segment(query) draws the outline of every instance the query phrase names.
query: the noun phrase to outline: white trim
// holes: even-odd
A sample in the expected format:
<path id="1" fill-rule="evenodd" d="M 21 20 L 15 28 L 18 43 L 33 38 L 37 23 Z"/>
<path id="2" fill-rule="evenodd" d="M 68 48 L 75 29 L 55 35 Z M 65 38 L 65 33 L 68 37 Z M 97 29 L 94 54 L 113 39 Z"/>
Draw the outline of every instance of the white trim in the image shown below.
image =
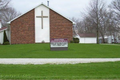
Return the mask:
<path id="1" fill-rule="evenodd" d="M 6 23 L 10 24 L 12 21 L 13 21 L 17 19 L 30 11 L 42 5 L 48 8 L 49 9 L 50 9 L 57 13 L 68 20 L 74 24 L 76 23 L 74 22 L 62 15 L 55 11 L 49 7 L 42 3 L 42 4 L 39 5 L 34 8 L 33 8 L 19 16 L 13 19 Z"/>

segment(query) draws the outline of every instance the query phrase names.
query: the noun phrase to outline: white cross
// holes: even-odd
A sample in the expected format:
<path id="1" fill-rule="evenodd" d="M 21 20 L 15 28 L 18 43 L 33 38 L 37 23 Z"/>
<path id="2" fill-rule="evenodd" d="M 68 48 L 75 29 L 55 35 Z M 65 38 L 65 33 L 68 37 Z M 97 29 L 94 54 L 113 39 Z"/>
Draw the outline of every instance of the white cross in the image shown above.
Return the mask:
<path id="1" fill-rule="evenodd" d="M 43 16 L 43 11 L 41 11 L 41 16 L 36 16 L 37 18 L 41 18 L 41 27 L 43 30 L 43 18 L 48 18 L 48 16 Z"/>

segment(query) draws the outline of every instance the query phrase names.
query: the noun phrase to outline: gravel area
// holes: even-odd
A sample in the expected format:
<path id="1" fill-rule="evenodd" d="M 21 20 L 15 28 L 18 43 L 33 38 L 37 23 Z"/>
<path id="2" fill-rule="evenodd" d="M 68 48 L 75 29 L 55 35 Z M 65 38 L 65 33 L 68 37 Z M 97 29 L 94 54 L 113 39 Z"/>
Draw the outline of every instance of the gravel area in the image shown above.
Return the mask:
<path id="1" fill-rule="evenodd" d="M 81 58 L 74 59 L 72 58 L 73 59 L 68 58 L 70 59 L 65 58 L 61 59 L 63 58 L 52 58 L 54 59 L 50 58 L 52 59 L 48 58 L 39 59 L 35 58 L 1 58 L 0 60 L 0 64 L 71 64 L 86 63 L 101 62 L 111 62 L 120 61 L 120 58 Z"/>

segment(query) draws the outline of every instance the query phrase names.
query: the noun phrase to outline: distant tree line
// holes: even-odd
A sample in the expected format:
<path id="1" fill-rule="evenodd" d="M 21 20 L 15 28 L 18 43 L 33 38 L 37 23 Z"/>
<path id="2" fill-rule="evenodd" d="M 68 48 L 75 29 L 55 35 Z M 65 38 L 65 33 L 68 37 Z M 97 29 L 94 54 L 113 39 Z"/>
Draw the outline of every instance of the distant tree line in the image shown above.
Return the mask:
<path id="1" fill-rule="evenodd" d="M 3 27 L 9 26 L 7 25 L 7 21 L 8 22 L 17 16 L 21 14 L 15 10 L 11 5 L 10 7 L 10 1 L 12 0 L 0 0 L 0 19 L 2 22 Z"/>
<path id="2" fill-rule="evenodd" d="M 120 32 L 120 0 L 116 0 L 112 1 L 113 2 L 109 5 L 106 5 L 104 1 L 106 0 L 92 0 L 90 3 L 88 9 L 87 7 L 87 12 L 83 13 L 84 15 L 83 19 L 82 20 L 74 18 L 71 19 L 75 22 L 76 22 L 76 25 L 79 33 L 93 33 L 97 35 L 97 43 L 99 42 L 98 38 L 100 37 L 98 36 L 101 36 L 104 43 L 105 41 L 105 35 L 111 35 L 115 36 L 115 34 Z"/>

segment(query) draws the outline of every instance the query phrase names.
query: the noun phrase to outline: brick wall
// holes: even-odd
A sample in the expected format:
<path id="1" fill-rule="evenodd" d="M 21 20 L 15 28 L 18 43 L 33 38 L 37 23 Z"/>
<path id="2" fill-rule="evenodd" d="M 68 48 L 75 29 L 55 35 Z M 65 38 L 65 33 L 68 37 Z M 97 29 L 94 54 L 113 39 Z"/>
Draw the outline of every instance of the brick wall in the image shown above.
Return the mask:
<path id="1" fill-rule="evenodd" d="M 35 29 L 34 14 L 34 9 L 32 10 L 27 13 L 23 15 L 17 19 L 13 21 L 12 22 L 10 26 L 11 26 L 11 44 L 24 44 L 35 43 Z"/>
<path id="2" fill-rule="evenodd" d="M 72 40 L 73 36 L 73 31 L 72 30 L 73 26 L 72 22 L 68 20 L 62 16 L 52 10 L 50 10 L 50 36 L 51 40 L 53 38 L 67 38 L 69 42 Z"/>

